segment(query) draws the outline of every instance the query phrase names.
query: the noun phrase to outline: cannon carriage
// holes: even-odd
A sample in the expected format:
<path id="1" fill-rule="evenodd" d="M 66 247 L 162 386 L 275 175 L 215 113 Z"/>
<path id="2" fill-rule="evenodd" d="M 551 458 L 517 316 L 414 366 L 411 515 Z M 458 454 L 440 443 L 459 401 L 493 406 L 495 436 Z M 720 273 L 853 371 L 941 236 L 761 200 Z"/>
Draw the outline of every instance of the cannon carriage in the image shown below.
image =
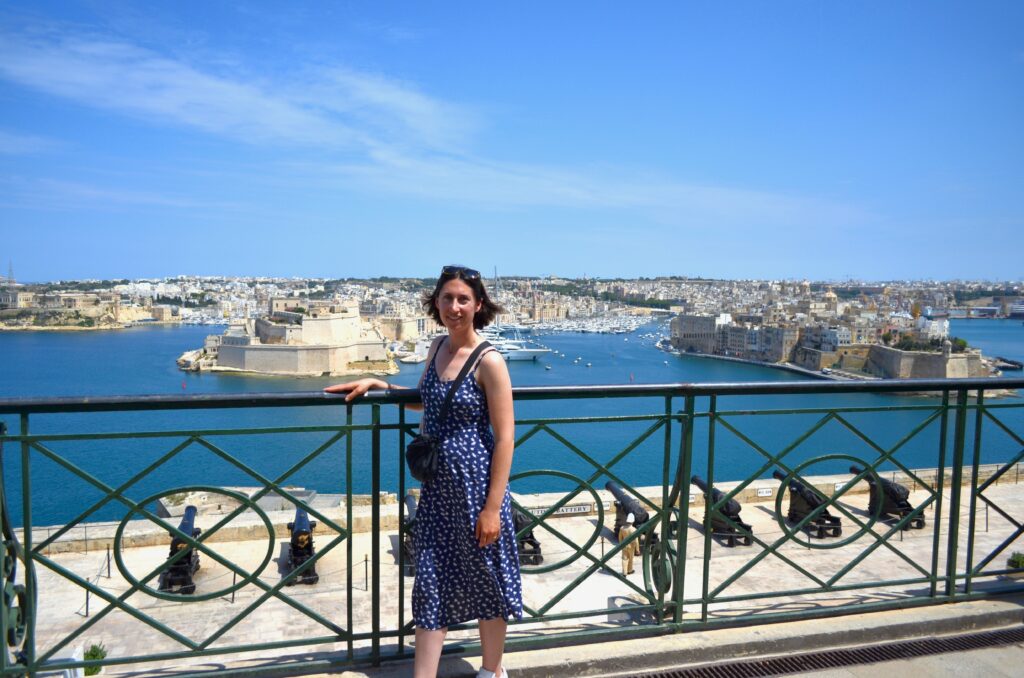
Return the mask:
<path id="1" fill-rule="evenodd" d="M 909 489 L 904 485 L 880 477 L 876 478 L 873 474 L 869 474 L 864 477 L 870 486 L 869 505 L 869 510 L 873 516 L 877 513 L 885 519 L 891 519 L 900 520 L 914 511 L 914 507 L 909 502 Z M 918 515 L 903 525 L 902 530 L 913 529 L 923 529 L 925 525 L 925 519 L 923 515 Z M 855 475 L 860 475 L 865 470 L 855 465 L 851 465 L 849 471 Z"/>
<path id="2" fill-rule="evenodd" d="M 813 512 L 826 504 L 827 500 L 815 488 L 806 486 L 794 478 L 789 481 L 789 506 L 787 514 L 788 520 L 794 523 L 798 523 Z M 804 528 L 810 536 L 815 536 L 820 539 L 827 537 L 839 537 L 842 533 L 841 519 L 837 516 L 832 516 L 826 508 L 821 508 L 811 520 L 805 524 Z M 778 480 L 783 481 L 788 477 L 776 469 L 772 476 Z"/>
<path id="3" fill-rule="evenodd" d="M 168 561 L 181 551 L 187 552 L 168 566 L 166 570 L 160 575 L 159 586 L 159 591 L 189 595 L 195 592 L 194 574 L 200 569 L 199 555 L 194 547 L 175 533 L 170 533 L 171 540 Z M 187 505 L 178 527 L 179 531 L 194 538 L 199 537 L 203 530 L 195 526 L 198 510 L 196 506 Z"/>
<path id="4" fill-rule="evenodd" d="M 517 508 L 513 507 L 513 519 L 517 537 L 517 547 L 520 565 L 539 565 L 544 561 L 540 541 L 535 537 L 532 527 L 522 535 L 518 533 L 530 524 L 531 518 L 525 513 Z"/>
<path id="5" fill-rule="evenodd" d="M 726 546 L 731 547 L 736 546 L 738 542 L 748 546 L 753 544 L 752 536 L 753 530 L 751 525 L 742 522 L 739 517 L 742 507 L 736 499 L 732 498 L 717 510 L 711 511 L 710 520 L 712 534 L 721 538 Z M 705 521 L 711 505 L 720 502 L 725 495 L 716 488 L 709 489 L 707 483 L 698 475 L 693 475 L 690 482 L 703 492 L 705 499 Z"/>
<path id="6" fill-rule="evenodd" d="M 311 522 L 305 509 L 297 508 L 293 522 L 286 524 L 290 535 L 290 546 L 288 562 L 288 572 L 294 572 L 315 555 L 313 532 L 316 526 L 316 522 Z M 289 581 L 287 585 L 304 584 L 309 585 L 316 584 L 319 578 L 314 565 L 310 565 L 295 577 Z"/>

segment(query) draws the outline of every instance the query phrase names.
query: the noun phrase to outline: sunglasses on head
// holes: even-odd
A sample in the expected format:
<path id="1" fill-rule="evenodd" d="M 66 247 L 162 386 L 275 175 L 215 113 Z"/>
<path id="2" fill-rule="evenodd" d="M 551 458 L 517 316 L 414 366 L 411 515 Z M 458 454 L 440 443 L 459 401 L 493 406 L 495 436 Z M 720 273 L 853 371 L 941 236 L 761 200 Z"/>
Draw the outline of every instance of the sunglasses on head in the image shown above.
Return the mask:
<path id="1" fill-rule="evenodd" d="M 448 265 L 443 267 L 441 272 L 442 276 L 457 276 L 467 280 L 477 280 L 481 278 L 480 272 L 474 269 L 462 266 Z"/>

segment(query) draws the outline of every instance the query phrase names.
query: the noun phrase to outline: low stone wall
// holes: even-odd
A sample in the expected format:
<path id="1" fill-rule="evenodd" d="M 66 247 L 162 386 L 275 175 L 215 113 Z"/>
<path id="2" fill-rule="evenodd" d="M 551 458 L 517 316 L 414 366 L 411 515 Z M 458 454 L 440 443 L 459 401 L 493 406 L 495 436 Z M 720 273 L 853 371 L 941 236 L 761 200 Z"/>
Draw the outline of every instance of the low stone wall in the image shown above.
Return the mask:
<path id="1" fill-rule="evenodd" d="M 45 549 L 46 553 L 103 551 L 113 545 L 118 522 L 84 523 L 74 527 Z M 210 537 L 210 543 L 267 539 L 267 531 L 263 521 L 249 509 Z M 122 542 L 123 548 L 169 545 L 169 534 L 148 520 L 134 520 L 126 525 Z M 780 482 L 773 479 L 760 479 L 754 481 L 735 497 L 743 505 L 775 501 Z M 352 503 L 352 531 L 356 533 L 370 532 L 372 528 L 372 495 L 354 495 Z M 598 512 L 590 492 L 584 491 L 554 514 L 554 518 L 596 516 Z M 558 493 L 514 494 L 516 501 L 529 511 L 539 515 L 561 500 L 566 494 Z M 398 530 L 399 506 L 394 493 L 381 493 L 380 524 L 382 531 Z M 849 474 L 803 477 L 827 497 L 853 477 Z M 289 536 L 286 525 L 294 519 L 294 510 L 265 512 L 273 525 L 275 538 L 287 540 Z M 316 509 L 342 527 L 346 528 L 346 511 L 343 504 Z M 1024 461 L 1012 467 L 1000 477 L 998 484 L 1017 484 L 1024 478 Z M 662 489 L 659 485 L 636 488 L 639 493 L 657 506 L 662 503 Z M 912 490 L 921 488 L 900 471 L 881 473 L 882 477 L 908 486 Z M 934 488 L 938 476 L 936 468 L 912 470 L 925 483 Z M 60 525 L 33 529 L 33 543 L 38 544 L 60 529 Z M 213 525 L 225 514 L 208 513 L 199 514 L 196 526 L 204 529 Z M 704 496 L 696 486 L 689 486 L 687 497 L 691 506 L 700 507 L 704 505 Z M 979 466 L 979 485 L 991 478 L 1001 466 L 997 464 Z M 614 498 L 608 490 L 597 490 L 606 515 L 614 509 Z M 861 481 L 848 490 L 848 494 L 865 494 L 870 490 L 867 481 Z M 732 491 L 740 482 L 716 482 L 715 487 L 724 492 Z M 333 530 L 317 527 L 315 537 L 333 539 Z M 965 467 L 963 475 L 963 486 L 971 484 L 971 467 Z M 945 476 L 946 488 L 952 481 L 952 471 L 947 469 Z M 410 494 L 418 497 L 418 490 L 410 490 Z M 23 540 L 22 531 L 17 531 L 19 538 Z M 167 521 L 177 525 L 177 519 Z"/>

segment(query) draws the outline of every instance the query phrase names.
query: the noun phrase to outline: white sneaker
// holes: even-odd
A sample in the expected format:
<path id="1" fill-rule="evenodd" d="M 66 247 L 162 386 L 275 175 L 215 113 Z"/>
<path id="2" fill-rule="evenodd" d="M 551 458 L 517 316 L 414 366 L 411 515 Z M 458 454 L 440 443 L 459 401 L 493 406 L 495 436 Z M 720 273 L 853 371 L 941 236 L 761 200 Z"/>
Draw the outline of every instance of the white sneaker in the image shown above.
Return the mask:
<path id="1" fill-rule="evenodd" d="M 478 672 L 476 678 L 509 678 L 506 669 L 503 667 L 501 667 L 501 673 L 497 674 L 482 667 Z"/>

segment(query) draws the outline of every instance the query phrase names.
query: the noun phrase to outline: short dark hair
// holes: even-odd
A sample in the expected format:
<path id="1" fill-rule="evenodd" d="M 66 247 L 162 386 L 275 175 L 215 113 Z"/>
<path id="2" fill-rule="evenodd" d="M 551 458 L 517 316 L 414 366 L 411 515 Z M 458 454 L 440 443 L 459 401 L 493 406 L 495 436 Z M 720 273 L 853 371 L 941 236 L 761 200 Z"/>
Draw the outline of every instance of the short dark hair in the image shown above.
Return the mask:
<path id="1" fill-rule="evenodd" d="M 473 271 L 464 267 L 446 267 L 456 269 L 453 273 L 443 273 L 438 279 L 432 292 L 423 294 L 421 301 L 424 311 L 439 324 L 444 325 L 437 304 L 441 290 L 444 284 L 454 279 L 460 279 L 470 287 L 475 297 L 481 304 L 480 310 L 474 314 L 474 329 L 479 330 L 494 321 L 496 316 L 505 311 L 503 307 L 491 300 L 484 286 L 482 277 L 478 275 L 467 275 L 467 271 Z"/>

